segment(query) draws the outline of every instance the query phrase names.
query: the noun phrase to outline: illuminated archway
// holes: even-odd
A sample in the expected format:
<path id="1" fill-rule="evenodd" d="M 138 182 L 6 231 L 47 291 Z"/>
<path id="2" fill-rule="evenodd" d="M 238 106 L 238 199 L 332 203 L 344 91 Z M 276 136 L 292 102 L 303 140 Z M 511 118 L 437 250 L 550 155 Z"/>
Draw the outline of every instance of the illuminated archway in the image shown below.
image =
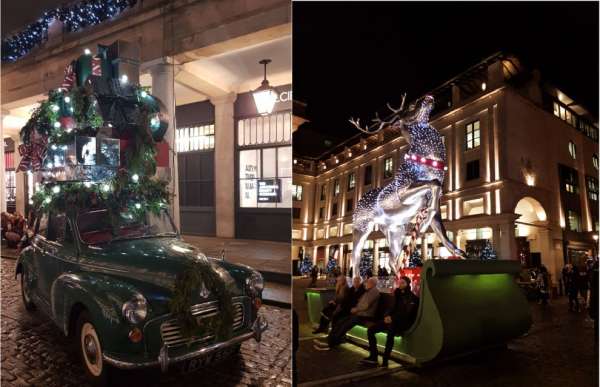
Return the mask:
<path id="1" fill-rule="evenodd" d="M 546 212 L 540 202 L 535 199 L 531 197 L 523 197 L 517 204 L 515 208 L 514 213 L 520 215 L 518 221 L 526 223 L 533 223 L 541 221 L 546 221 L 547 217 Z"/>

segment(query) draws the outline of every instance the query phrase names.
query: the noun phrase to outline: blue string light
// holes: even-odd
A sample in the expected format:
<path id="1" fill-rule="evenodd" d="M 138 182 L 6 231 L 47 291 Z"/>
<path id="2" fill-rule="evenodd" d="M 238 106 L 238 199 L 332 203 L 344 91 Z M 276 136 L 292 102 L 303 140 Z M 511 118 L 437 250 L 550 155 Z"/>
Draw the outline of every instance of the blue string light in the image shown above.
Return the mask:
<path id="1" fill-rule="evenodd" d="M 73 5 L 69 7 L 60 7 L 44 12 L 42 16 L 35 22 L 30 24 L 22 31 L 2 41 L 2 62 L 11 62 L 15 61 L 29 53 L 32 49 L 44 43 L 48 38 L 47 34 L 50 23 L 54 20 L 62 21 L 65 32 L 74 32 L 93 25 L 99 24 L 105 21 L 113 18 L 126 9 L 135 5 L 138 0 L 86 0 Z"/>

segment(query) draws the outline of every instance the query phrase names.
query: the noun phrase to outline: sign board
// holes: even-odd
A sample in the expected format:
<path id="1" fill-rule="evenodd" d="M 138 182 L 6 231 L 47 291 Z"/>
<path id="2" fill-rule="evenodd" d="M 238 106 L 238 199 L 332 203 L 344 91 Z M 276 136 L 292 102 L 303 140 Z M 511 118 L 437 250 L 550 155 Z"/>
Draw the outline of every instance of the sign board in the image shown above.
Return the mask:
<path id="1" fill-rule="evenodd" d="M 259 179 L 257 182 L 257 191 L 258 189 L 257 199 L 258 203 L 276 203 L 281 202 L 281 179 Z"/>

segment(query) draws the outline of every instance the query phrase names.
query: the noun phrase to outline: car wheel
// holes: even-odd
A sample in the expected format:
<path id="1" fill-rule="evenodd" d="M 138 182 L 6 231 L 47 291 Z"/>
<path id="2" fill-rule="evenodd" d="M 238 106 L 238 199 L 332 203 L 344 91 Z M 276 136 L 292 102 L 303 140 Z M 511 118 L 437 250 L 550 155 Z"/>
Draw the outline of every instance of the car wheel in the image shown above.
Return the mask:
<path id="1" fill-rule="evenodd" d="M 31 297 L 30 290 L 27 286 L 26 284 L 28 283 L 27 279 L 29 278 L 29 274 L 28 274 L 26 269 L 24 267 L 20 277 L 21 281 L 21 290 L 22 300 L 26 310 L 29 311 L 34 311 L 35 309 L 35 304 L 32 302 Z"/>
<path id="2" fill-rule="evenodd" d="M 88 378 L 94 386 L 108 386 L 109 365 L 103 362 L 103 353 L 100 339 L 93 323 L 91 320 L 87 311 L 82 311 L 77 320 L 77 333 L 76 338 L 80 356 Z"/>

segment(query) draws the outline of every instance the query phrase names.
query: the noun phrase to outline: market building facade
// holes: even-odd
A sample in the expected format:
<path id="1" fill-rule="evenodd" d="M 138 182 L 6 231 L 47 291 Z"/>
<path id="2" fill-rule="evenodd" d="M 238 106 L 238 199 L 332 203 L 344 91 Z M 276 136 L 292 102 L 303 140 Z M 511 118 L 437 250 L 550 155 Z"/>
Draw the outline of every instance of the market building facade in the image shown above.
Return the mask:
<path id="1" fill-rule="evenodd" d="M 469 254 L 477 255 L 488 240 L 492 243 L 500 259 L 519 259 L 526 268 L 545 264 L 556 287 L 564 262 L 579 262 L 591 254 L 597 254 L 598 222 L 598 122 L 585 108 L 556 88 L 541 80 L 540 72 L 526 70 L 516 57 L 499 53 L 488 58 L 432 91 L 436 103 L 430 123 L 444 135 L 447 152 L 447 171 L 441 203 L 442 216 L 450 239 Z M 310 257 L 314 264 L 324 268 L 330 257 L 337 258 L 342 270 L 348 272 L 352 254 L 352 215 L 358 201 L 366 191 L 390 183 L 398 166 L 403 161 L 408 145 L 398 130 L 388 127 L 373 136 L 359 134 L 318 157 L 311 158 L 294 154 L 292 256 L 297 268 L 299 258 Z M 374 255 L 374 271 L 388 266 L 389 250 L 383 234 L 376 229 L 370 236 L 365 248 Z M 426 259 L 451 255 L 430 231 L 417 240 L 417 246 Z"/>
<path id="2" fill-rule="evenodd" d="M 4 139 L 2 176 L 1 209 L 27 214 L 28 200 L 36 189 L 31 174 L 14 172 L 19 162 L 19 131 L 48 89 L 59 87 L 63 81 L 65 66 L 85 52 L 94 52 L 98 44 L 114 47 L 118 54 L 118 66 L 130 82 L 138 82 L 165 104 L 171 122 L 165 138 L 169 148 L 169 167 L 159 172 L 170 179 L 175 198 L 172 205 L 174 221 L 183 233 L 198 235 L 288 241 L 290 233 L 291 184 L 291 4 L 286 1 L 176 1 L 150 0 L 137 3 L 114 18 L 78 32 L 69 32 L 56 20 L 49 26 L 47 42 L 15 62 L 4 64 L 2 76 L 2 135 Z M 253 95 L 265 77 L 264 59 L 272 60 L 266 69 L 266 77 L 276 93 L 275 105 L 268 112 L 258 111 Z M 273 195 L 259 203 L 258 184 L 264 185 Z M 249 177 L 248 169 L 255 174 Z"/>

